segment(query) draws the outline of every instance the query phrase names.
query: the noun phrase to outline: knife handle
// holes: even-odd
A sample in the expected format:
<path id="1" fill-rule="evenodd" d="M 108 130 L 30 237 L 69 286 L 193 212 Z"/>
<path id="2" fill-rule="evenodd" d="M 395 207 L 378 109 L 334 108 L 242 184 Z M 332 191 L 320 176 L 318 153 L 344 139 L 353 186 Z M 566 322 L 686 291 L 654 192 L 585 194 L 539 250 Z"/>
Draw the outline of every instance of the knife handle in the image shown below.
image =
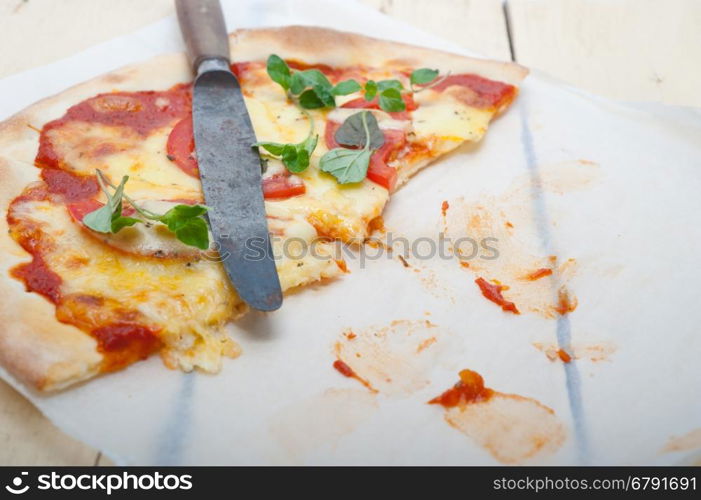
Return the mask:
<path id="1" fill-rule="evenodd" d="M 175 0 L 177 15 L 180 27 L 187 47 L 188 55 L 196 73 L 201 62 L 206 59 L 224 59 L 229 65 L 229 44 L 224 17 L 219 0 Z"/>

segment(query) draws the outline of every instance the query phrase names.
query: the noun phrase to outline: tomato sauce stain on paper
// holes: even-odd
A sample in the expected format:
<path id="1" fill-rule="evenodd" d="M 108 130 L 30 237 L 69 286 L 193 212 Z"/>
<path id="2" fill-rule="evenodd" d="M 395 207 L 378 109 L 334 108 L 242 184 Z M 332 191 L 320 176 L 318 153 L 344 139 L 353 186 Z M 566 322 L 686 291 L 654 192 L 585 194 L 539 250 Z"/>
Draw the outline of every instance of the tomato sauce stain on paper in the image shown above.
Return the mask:
<path id="1" fill-rule="evenodd" d="M 460 198 L 448 202 L 450 210 L 441 210 L 445 233 L 450 241 L 464 241 L 469 242 L 452 249 L 459 255 L 461 267 L 474 273 L 477 277 L 489 282 L 497 281 L 508 284 L 510 288 L 503 296 L 521 312 L 532 312 L 548 318 L 553 318 L 573 312 L 577 305 L 577 300 L 568 284 L 575 271 L 576 263 L 575 259 L 559 259 L 555 256 L 543 255 L 538 229 L 531 211 L 526 208 L 532 205 L 533 180 L 525 175 L 499 196 L 484 196 L 474 203 Z M 538 185 L 544 192 L 560 195 L 589 187 L 600 177 L 600 169 L 596 163 L 585 160 L 575 160 L 540 167 Z M 495 246 L 498 254 L 492 258 L 474 255 L 473 242 L 483 243 L 489 241 L 494 242 L 489 246 Z"/>
<path id="2" fill-rule="evenodd" d="M 360 425 L 372 416 L 378 407 L 375 396 L 362 389 L 329 389 L 322 393 L 292 404 L 284 408 L 270 420 L 270 430 L 273 436 L 290 457 L 297 461 L 302 461 L 306 455 L 325 446 L 335 446 L 342 437 L 351 433 Z"/>
<path id="3" fill-rule="evenodd" d="M 564 426 L 555 414 L 553 410 L 534 399 L 512 394 L 505 394 L 486 387 L 480 374 L 471 370 L 461 370 L 460 379 L 454 386 L 433 399 L 429 403 L 443 406 L 445 410 L 444 418 L 451 426 L 472 439 L 500 462 L 510 464 L 519 463 L 529 459 L 546 456 L 557 451 L 565 440 L 566 434 Z"/>
<path id="4" fill-rule="evenodd" d="M 333 348 L 337 358 L 333 365 L 343 376 L 355 378 L 372 391 L 394 396 L 406 396 L 429 385 L 430 381 L 428 376 L 436 362 L 440 338 L 444 332 L 436 325 L 427 320 L 399 320 L 382 327 L 371 327 L 361 331 L 354 330 L 356 336 L 350 339 L 347 333 L 342 334 Z"/>
<path id="5" fill-rule="evenodd" d="M 604 341 L 596 343 L 573 343 L 566 352 L 555 343 L 534 342 L 532 345 L 537 349 L 544 353 L 550 361 L 556 361 L 569 362 L 573 359 L 585 359 L 594 362 L 605 361 L 609 360 L 610 356 L 616 351 L 616 347 L 613 343 Z"/>
<path id="6" fill-rule="evenodd" d="M 662 450 L 663 453 L 682 451 L 687 451 L 701 448 L 701 428 L 697 428 L 681 436 L 672 437 L 667 443 Z"/>

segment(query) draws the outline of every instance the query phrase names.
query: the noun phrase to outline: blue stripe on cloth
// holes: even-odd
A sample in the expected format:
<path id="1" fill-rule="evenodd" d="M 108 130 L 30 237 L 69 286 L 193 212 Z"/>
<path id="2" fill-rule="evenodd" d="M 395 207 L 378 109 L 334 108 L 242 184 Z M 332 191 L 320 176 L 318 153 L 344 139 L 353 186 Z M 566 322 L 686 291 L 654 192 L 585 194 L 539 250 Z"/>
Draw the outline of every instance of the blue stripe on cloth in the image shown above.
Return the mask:
<path id="1" fill-rule="evenodd" d="M 542 187 L 542 180 L 539 172 L 533 137 L 530 129 L 527 110 L 522 98 L 519 102 L 519 111 L 521 122 L 521 141 L 530 178 L 533 212 L 542 248 L 546 255 L 557 255 L 554 246 L 550 228 L 550 223 Z M 563 363 L 566 379 L 566 385 L 570 409 L 572 415 L 579 462 L 583 464 L 588 463 L 589 451 L 588 437 L 585 424 L 581 391 L 581 378 L 574 358 L 570 363 Z M 571 353 L 571 324 L 568 316 L 558 316 L 556 327 L 556 335 L 559 348 Z M 555 295 L 560 285 L 556 283 Z"/>

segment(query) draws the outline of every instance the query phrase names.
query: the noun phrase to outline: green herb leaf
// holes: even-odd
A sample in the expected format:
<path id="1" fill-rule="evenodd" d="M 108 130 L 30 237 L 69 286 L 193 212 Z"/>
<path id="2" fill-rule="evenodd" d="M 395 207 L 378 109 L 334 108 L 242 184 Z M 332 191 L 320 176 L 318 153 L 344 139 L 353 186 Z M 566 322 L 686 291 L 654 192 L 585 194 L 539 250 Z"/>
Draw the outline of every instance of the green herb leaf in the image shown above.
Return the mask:
<path id="1" fill-rule="evenodd" d="M 94 231 L 102 233 L 108 233 L 112 232 L 112 221 L 113 211 L 109 204 L 109 203 L 96 210 L 85 215 L 82 220 L 83 224 Z"/>
<path id="2" fill-rule="evenodd" d="M 404 88 L 402 84 L 399 80 L 394 79 L 390 80 L 383 80 L 377 83 L 378 92 L 382 92 L 388 89 L 395 89 L 399 91 L 403 90 Z"/>
<path id="3" fill-rule="evenodd" d="M 328 152 L 321 158 L 320 165 L 321 170 L 334 176 L 340 184 L 356 183 L 362 181 L 366 176 L 370 158 L 372 151 L 367 149 L 360 149 L 356 150 L 340 148 L 336 148 Z"/>
<path id="4" fill-rule="evenodd" d="M 172 208 L 162 215 L 157 214 L 138 206 L 135 202 L 124 193 L 124 188 L 129 176 L 124 176 L 120 184 L 115 186 L 107 180 L 101 172 L 97 169 L 97 176 L 100 186 L 108 198 L 107 203 L 100 208 L 84 216 L 83 223 L 92 230 L 103 233 L 117 233 L 124 228 L 143 222 L 140 218 L 122 216 L 123 199 L 127 200 L 141 217 L 163 223 L 173 232 L 179 240 L 188 245 L 207 250 L 209 246 L 209 240 L 207 224 L 202 217 L 209 209 L 204 205 L 177 205 Z M 114 189 L 114 193 L 110 194 L 106 186 L 108 185 Z"/>
<path id="5" fill-rule="evenodd" d="M 125 184 L 128 180 L 128 176 L 124 176 L 112 196 L 108 191 L 104 184 L 103 175 L 100 171 L 97 171 L 100 184 L 107 198 L 107 204 L 98 209 L 85 215 L 82 221 L 85 226 L 97 232 L 104 233 L 116 232 L 112 230 L 112 223 L 113 219 L 120 217 L 122 210 L 122 198 Z"/>
<path id="6" fill-rule="evenodd" d="M 376 82 L 372 80 L 368 80 L 365 85 L 365 101 L 372 101 L 376 95 L 378 90 L 378 86 Z"/>
<path id="7" fill-rule="evenodd" d="M 305 170 L 309 165 L 311 156 L 317 145 L 318 141 L 318 135 L 310 136 L 306 140 L 299 144 L 295 145 L 295 149 L 296 155 L 286 161 L 283 154 L 283 162 L 291 173 L 299 173 Z"/>
<path id="8" fill-rule="evenodd" d="M 333 86 L 323 73 L 315 69 L 295 72 L 292 76 L 290 87 L 290 92 L 295 96 L 299 95 L 299 102 L 302 107 L 308 109 L 315 109 L 323 107 L 335 107 L 335 98 L 333 92 Z"/>
<path id="9" fill-rule="evenodd" d="M 433 81 L 438 76 L 439 72 L 437 69 L 421 68 L 413 71 L 410 77 L 410 83 L 413 85 L 424 85 L 429 83 Z"/>
<path id="10" fill-rule="evenodd" d="M 309 89 L 304 91 L 303 91 L 299 98 L 299 102 L 300 106 L 306 109 L 316 109 L 325 107 L 325 104 L 317 94 L 315 90 Z"/>
<path id="11" fill-rule="evenodd" d="M 360 85 L 357 81 L 350 79 L 341 82 L 336 85 L 333 89 L 333 94 L 337 96 L 343 96 L 351 94 L 360 91 L 362 87 Z"/>
<path id="12" fill-rule="evenodd" d="M 335 133 L 336 142 L 344 146 L 358 147 L 372 149 L 379 149 L 384 143 L 384 134 L 380 129 L 376 119 L 372 113 L 368 111 L 362 111 L 352 115 L 347 118 Z M 366 135 L 366 126 L 368 133 Z"/>
<path id="13" fill-rule="evenodd" d="M 204 250 L 209 247 L 209 235 L 206 222 L 201 216 L 207 212 L 208 207 L 201 205 L 188 205 L 180 204 L 172 208 L 157 219 L 166 225 L 176 236 L 181 242 Z"/>
<path id="14" fill-rule="evenodd" d="M 334 176 L 340 184 L 344 184 L 360 182 L 366 177 L 371 155 L 377 147 L 381 147 L 384 142 L 384 137 L 372 113 L 364 110 L 347 118 L 337 132 L 336 139 L 341 143 L 361 147 L 363 149 L 354 149 L 336 148 L 326 153 L 320 160 L 320 169 Z"/>
<path id="15" fill-rule="evenodd" d="M 177 238 L 182 242 L 188 245 L 204 250 L 209 249 L 209 237 L 208 228 L 205 220 L 200 217 L 196 217 L 194 218 L 189 218 L 182 222 L 174 232 Z"/>
<path id="16" fill-rule="evenodd" d="M 260 142 L 254 144 L 254 146 L 265 149 L 267 151 L 271 154 L 275 156 L 282 156 L 284 149 L 287 144 L 278 143 L 270 142 Z"/>
<path id="17" fill-rule="evenodd" d="M 180 204 L 173 207 L 161 217 L 172 219 L 182 219 L 198 217 L 204 215 L 208 211 L 208 207 L 198 204 L 192 205 Z"/>
<path id="18" fill-rule="evenodd" d="M 119 215 L 120 216 L 113 217 L 111 221 L 111 233 L 117 233 L 125 227 L 129 227 L 134 225 L 137 223 L 142 223 L 143 221 L 136 218 L 123 216 Z"/>
<path id="19" fill-rule="evenodd" d="M 290 88 L 292 76 L 289 68 L 285 61 L 275 54 L 271 54 L 268 58 L 267 63 L 267 72 L 271 79 L 277 83 L 287 92 Z"/>
<path id="20" fill-rule="evenodd" d="M 254 145 L 264 149 L 274 156 L 280 157 L 288 170 L 294 173 L 299 173 L 305 170 L 309 166 L 310 158 L 318 143 L 318 135 L 312 135 L 312 129 L 309 135 L 303 142 L 295 144 L 267 143 L 257 143 Z"/>
<path id="21" fill-rule="evenodd" d="M 380 93 L 379 101 L 379 105 L 382 110 L 389 112 L 398 112 L 406 110 L 406 105 L 399 90 L 395 88 L 388 88 Z"/>

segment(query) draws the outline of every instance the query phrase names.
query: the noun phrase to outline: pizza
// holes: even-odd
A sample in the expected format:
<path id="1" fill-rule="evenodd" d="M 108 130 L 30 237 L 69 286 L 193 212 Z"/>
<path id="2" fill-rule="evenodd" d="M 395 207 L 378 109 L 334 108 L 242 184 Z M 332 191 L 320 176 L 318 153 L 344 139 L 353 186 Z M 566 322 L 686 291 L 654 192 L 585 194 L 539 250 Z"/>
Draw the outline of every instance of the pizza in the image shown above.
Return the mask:
<path id="1" fill-rule="evenodd" d="M 240 350 L 225 328 L 247 310 L 228 281 L 216 249 L 210 242 L 192 134 L 190 69 L 184 54 L 173 54 L 121 69 L 46 98 L 0 124 L 0 203 L 2 210 L 0 289 L 0 363 L 11 375 L 41 391 L 57 390 L 159 353 L 167 367 L 217 373 L 225 357 L 238 357 Z M 393 192 L 423 167 L 467 141 L 480 141 L 492 119 L 511 104 L 527 71 L 516 64 L 482 60 L 322 28 L 292 27 L 240 30 L 230 34 L 232 70 L 239 79 L 257 137 L 262 164 L 267 217 L 283 291 L 343 275 L 347 268 L 334 252 L 334 242 L 361 244 L 376 226 Z M 315 252 L 294 252 L 294 247 L 313 243 Z"/>

